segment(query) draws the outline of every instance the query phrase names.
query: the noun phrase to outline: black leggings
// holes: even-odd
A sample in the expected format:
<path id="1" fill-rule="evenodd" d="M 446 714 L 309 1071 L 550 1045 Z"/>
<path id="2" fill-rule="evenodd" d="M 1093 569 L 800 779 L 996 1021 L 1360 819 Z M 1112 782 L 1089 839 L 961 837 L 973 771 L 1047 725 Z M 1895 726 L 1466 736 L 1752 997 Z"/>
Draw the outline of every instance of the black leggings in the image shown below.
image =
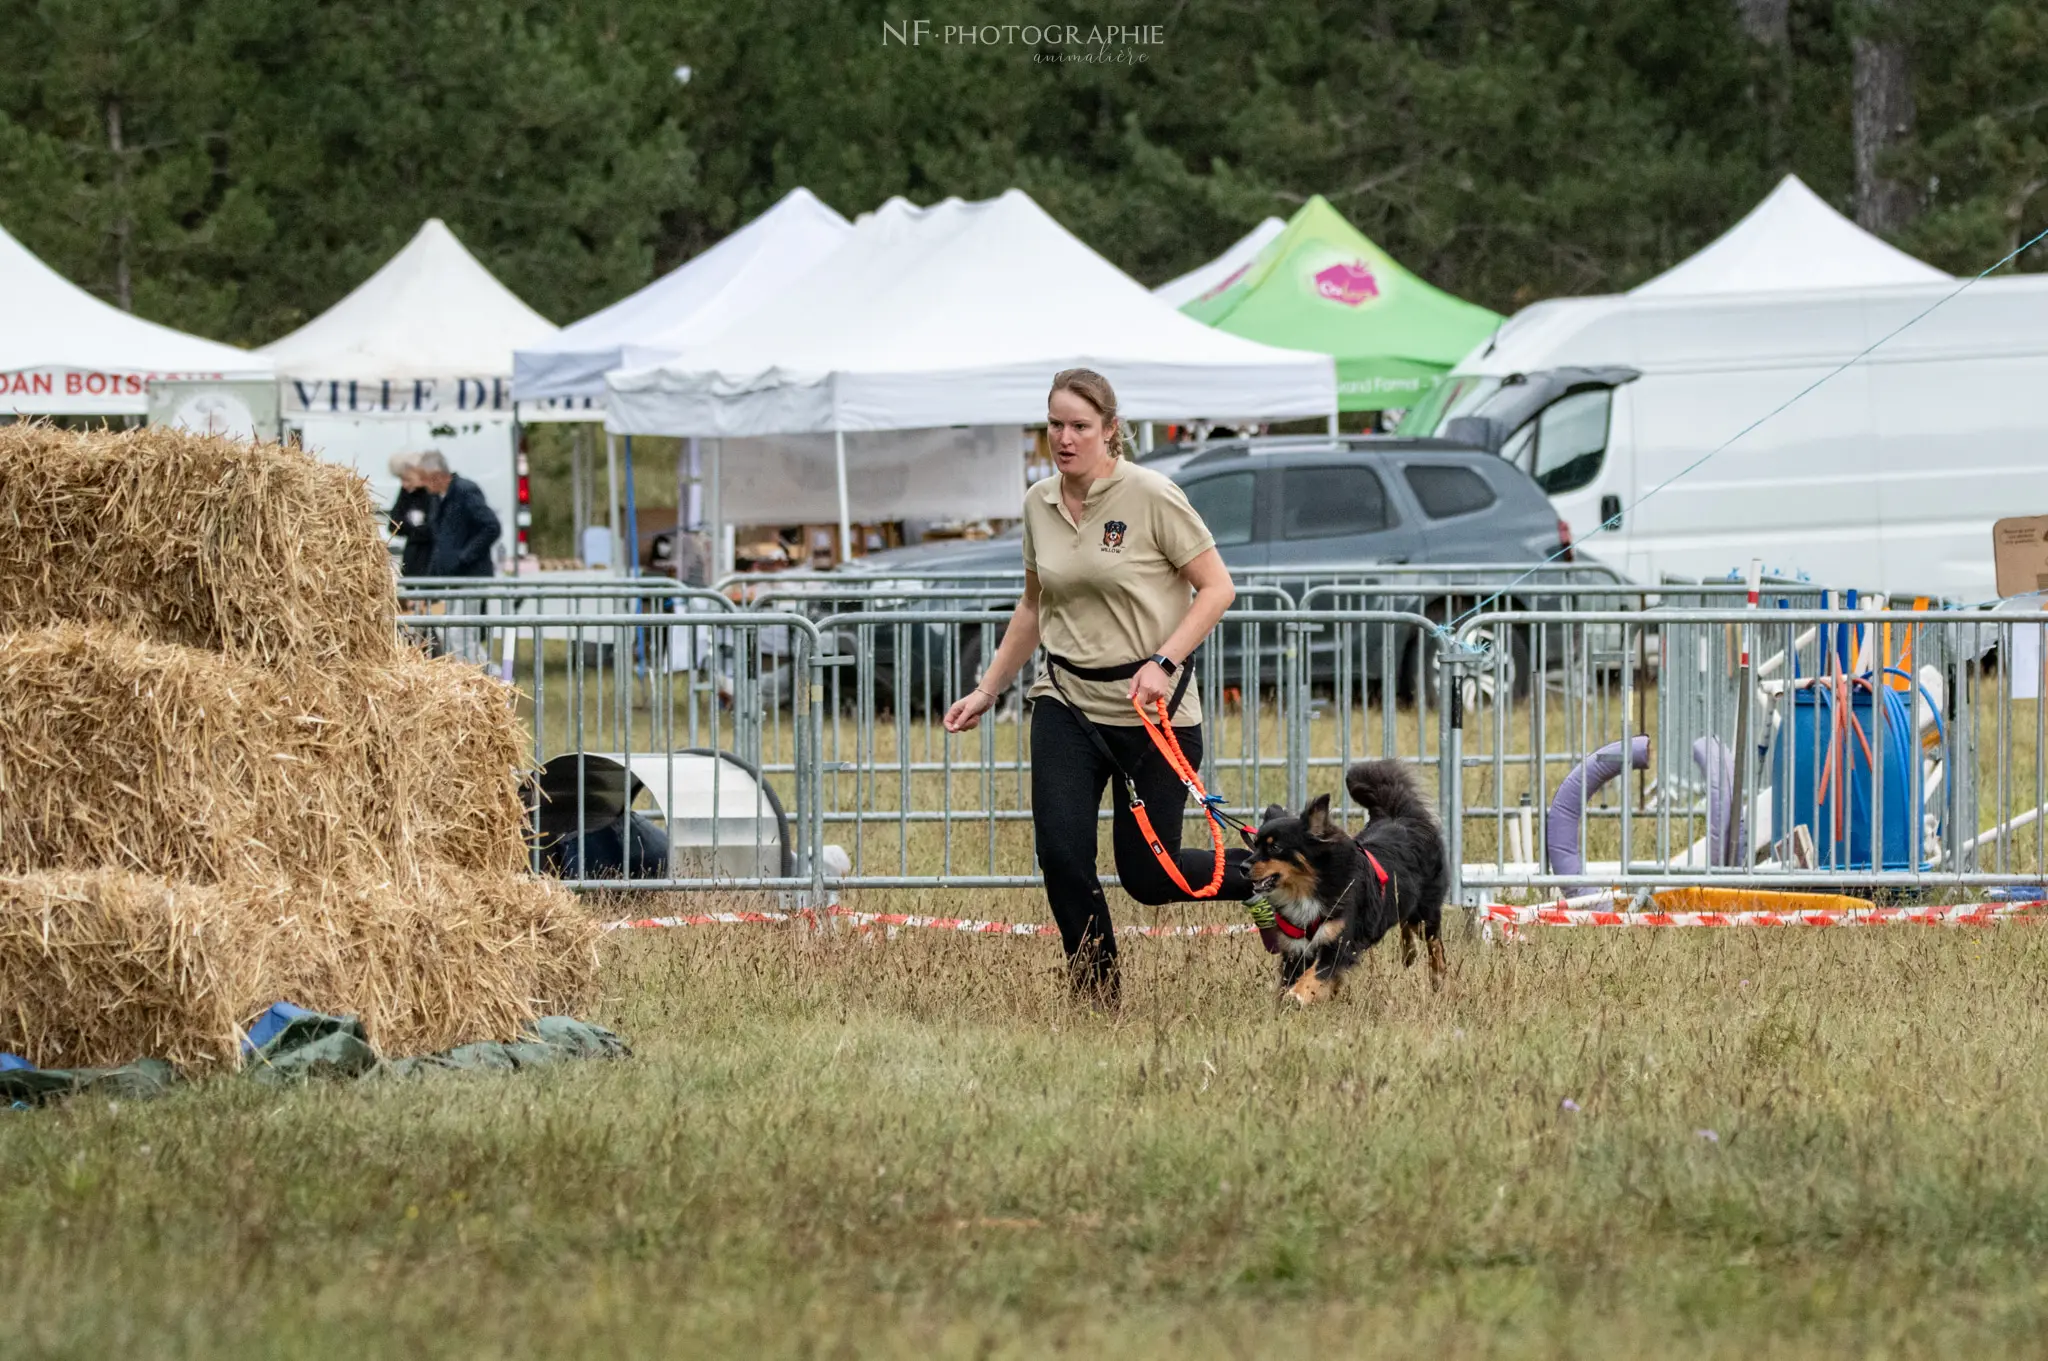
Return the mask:
<path id="1" fill-rule="evenodd" d="M 1052 911 L 1078 982 L 1102 983 L 1114 979 L 1117 952 L 1113 928 L 1096 865 L 1098 810 L 1105 783 L 1112 786 L 1112 842 L 1115 865 L 1125 891 L 1140 903 L 1151 905 L 1194 900 L 1171 879 L 1150 849 L 1127 804 L 1123 786 L 1083 726 L 1088 721 L 1049 696 L 1033 703 L 1031 737 L 1032 793 L 1036 851 Z M 1204 830 L 1201 850 L 1180 850 L 1186 789 L 1141 727 L 1098 724 L 1096 729 L 1135 784 L 1153 826 L 1189 885 L 1206 885 L 1214 874 L 1214 854 Z M 1242 901 L 1252 894 L 1243 866 L 1249 852 L 1235 846 L 1226 850 L 1226 872 L 1215 901 Z M 1197 725 L 1173 730 L 1190 764 L 1199 767 L 1203 751 L 1201 727 Z"/>

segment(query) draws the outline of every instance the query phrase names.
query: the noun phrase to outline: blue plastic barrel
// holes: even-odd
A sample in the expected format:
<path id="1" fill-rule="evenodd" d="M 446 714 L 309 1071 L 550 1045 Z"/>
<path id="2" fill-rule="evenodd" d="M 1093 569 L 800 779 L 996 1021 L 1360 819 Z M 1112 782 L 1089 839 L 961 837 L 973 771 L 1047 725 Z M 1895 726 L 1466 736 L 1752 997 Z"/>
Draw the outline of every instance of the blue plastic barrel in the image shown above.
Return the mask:
<path id="1" fill-rule="evenodd" d="M 1782 840 L 1793 825 L 1806 824 L 1814 840 L 1818 868 L 1872 870 L 1873 767 L 1854 731 L 1844 728 L 1836 761 L 1838 771 L 1846 764 L 1846 778 L 1834 778 L 1826 803 L 1821 803 L 1821 775 L 1827 764 L 1836 696 L 1831 690 L 1816 686 L 1794 691 L 1791 722 L 1780 730 L 1771 753 L 1773 839 Z M 1880 821 L 1884 870 L 1914 869 L 1914 848 L 1919 819 L 1912 805 L 1912 713 L 1907 694 L 1881 684 L 1875 689 L 1885 707 L 1882 743 L 1873 715 L 1872 688 L 1860 680 L 1851 689 L 1850 711 L 1883 764 L 1883 807 Z M 1844 783 L 1848 797 L 1839 853 L 1835 829 Z"/>

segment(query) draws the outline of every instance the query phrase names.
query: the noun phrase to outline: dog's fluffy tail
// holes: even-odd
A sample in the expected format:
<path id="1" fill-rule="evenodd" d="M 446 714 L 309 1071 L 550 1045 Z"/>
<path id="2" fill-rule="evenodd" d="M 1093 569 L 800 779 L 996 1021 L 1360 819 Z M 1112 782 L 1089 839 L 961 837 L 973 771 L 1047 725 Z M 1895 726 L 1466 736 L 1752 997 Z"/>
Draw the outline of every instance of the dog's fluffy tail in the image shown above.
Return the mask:
<path id="1" fill-rule="evenodd" d="M 1434 823 L 1434 814 L 1406 765 L 1393 759 L 1354 762 L 1346 771 L 1345 782 L 1350 796 L 1376 820 L 1383 818 L 1411 818 Z"/>

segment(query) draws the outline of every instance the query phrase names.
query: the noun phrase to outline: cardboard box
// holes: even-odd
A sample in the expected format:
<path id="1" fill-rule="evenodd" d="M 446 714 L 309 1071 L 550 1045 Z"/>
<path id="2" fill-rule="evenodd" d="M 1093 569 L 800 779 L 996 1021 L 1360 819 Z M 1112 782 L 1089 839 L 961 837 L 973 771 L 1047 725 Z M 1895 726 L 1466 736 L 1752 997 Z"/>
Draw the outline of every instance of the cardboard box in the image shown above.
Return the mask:
<path id="1" fill-rule="evenodd" d="M 1993 538 L 1996 590 L 2001 598 L 2048 590 L 2048 515 L 2000 519 L 1993 525 Z"/>
<path id="2" fill-rule="evenodd" d="M 834 524 L 809 524 L 802 527 L 802 541 L 804 545 L 804 564 L 814 568 L 830 568 L 839 564 L 839 526 Z M 855 556 L 902 546 L 900 522 L 857 523 L 852 526 Z"/>

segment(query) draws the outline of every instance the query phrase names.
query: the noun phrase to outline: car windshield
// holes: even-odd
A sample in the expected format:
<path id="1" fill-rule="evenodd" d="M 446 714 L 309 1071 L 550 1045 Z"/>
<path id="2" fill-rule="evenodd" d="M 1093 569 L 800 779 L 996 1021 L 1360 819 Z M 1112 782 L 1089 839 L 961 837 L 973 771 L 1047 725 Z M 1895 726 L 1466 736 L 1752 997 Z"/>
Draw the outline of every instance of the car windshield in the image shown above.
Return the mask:
<path id="1" fill-rule="evenodd" d="M 1499 378 L 1470 375 L 1455 375 L 1443 379 L 1413 408 L 1403 417 L 1395 433 L 1405 437 L 1427 437 L 1435 434 L 1446 420 L 1469 413 L 1500 388 Z"/>

